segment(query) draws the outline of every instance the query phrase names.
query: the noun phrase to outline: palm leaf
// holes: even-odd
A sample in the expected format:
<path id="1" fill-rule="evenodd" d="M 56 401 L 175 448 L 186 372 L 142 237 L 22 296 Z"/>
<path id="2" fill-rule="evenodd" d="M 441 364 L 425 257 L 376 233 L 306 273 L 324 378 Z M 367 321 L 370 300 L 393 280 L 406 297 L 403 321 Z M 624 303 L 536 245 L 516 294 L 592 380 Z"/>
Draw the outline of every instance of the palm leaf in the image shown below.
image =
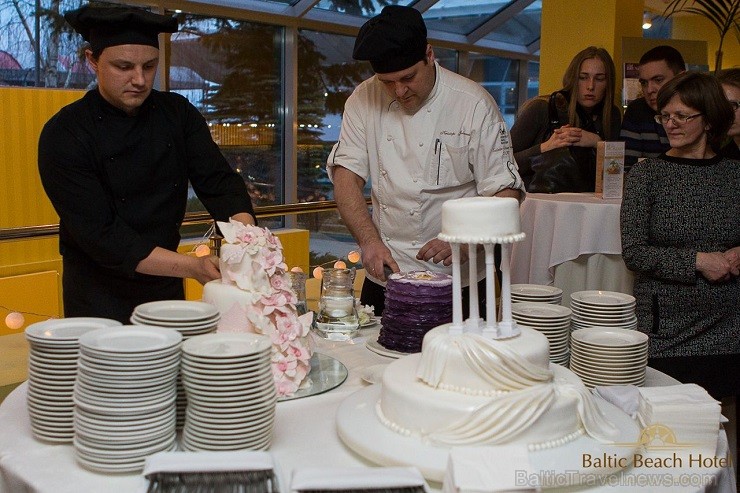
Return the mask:
<path id="1" fill-rule="evenodd" d="M 719 44 L 719 48 L 715 65 L 715 70 L 721 69 L 721 51 L 724 38 L 731 29 L 740 42 L 740 0 L 671 0 L 664 10 L 663 17 L 667 18 L 678 13 L 685 13 L 702 16 L 714 24 L 718 31 L 720 39 Z"/>

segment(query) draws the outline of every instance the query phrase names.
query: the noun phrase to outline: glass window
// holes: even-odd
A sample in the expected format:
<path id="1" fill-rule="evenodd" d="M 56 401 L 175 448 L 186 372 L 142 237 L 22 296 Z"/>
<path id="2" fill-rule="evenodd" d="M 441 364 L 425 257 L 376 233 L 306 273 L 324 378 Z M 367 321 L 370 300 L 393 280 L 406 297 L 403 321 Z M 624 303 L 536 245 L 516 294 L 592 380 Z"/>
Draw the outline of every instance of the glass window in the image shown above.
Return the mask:
<path id="1" fill-rule="evenodd" d="M 539 95 L 539 72 L 540 66 L 539 62 L 528 61 L 527 66 L 528 71 L 527 88 L 527 94 L 526 98 L 529 99 L 533 98 Z"/>
<path id="2" fill-rule="evenodd" d="M 428 29 L 464 34 L 468 34 L 510 3 L 510 1 L 466 0 L 441 0 L 429 8 L 423 15 Z"/>
<path id="3" fill-rule="evenodd" d="M 513 125 L 517 107 L 518 96 L 517 85 L 519 61 L 470 52 L 469 73 L 463 74 L 482 85 L 488 92 L 492 94 L 498 105 L 509 128 Z"/>
<path id="4" fill-rule="evenodd" d="M 82 0 L 40 0 L 38 11 L 34 1 L 0 1 L 0 85 L 80 89 L 87 88 L 95 79 L 94 74 L 85 61 L 83 48 L 85 44 L 81 36 L 74 32 L 62 17 L 63 13 L 77 8 L 86 2 Z"/>
<path id="5" fill-rule="evenodd" d="M 355 37 L 345 36 L 300 29 L 298 49 L 298 106 L 297 110 L 298 128 L 298 198 L 300 202 L 306 202 L 333 199 L 333 189 L 326 172 L 326 160 L 333 145 L 338 140 L 345 101 L 357 85 L 373 74 L 368 63 L 352 60 L 352 53 Z"/>
<path id="6" fill-rule="evenodd" d="M 384 6 L 391 4 L 409 6 L 413 4 L 413 0 L 320 0 L 317 5 L 312 8 L 316 9 L 327 10 L 356 16 L 371 17 L 379 13 Z"/>
<path id="7" fill-rule="evenodd" d="M 541 0 L 537 0 L 529 5 L 523 10 L 496 28 L 484 38 L 488 40 L 527 46 L 539 39 L 541 31 L 541 18 L 542 4 Z"/>
<path id="8" fill-rule="evenodd" d="M 434 51 L 435 58 L 440 65 L 441 66 L 451 71 L 456 72 L 458 71 L 458 54 L 457 50 L 436 47 L 432 44 Z"/>
<path id="9" fill-rule="evenodd" d="M 282 156 L 282 144 L 281 47 L 281 27 L 236 20 L 179 14 L 180 31 L 171 36 L 170 64 L 168 68 L 170 89 L 184 95 L 201 111 L 211 129 L 212 136 L 233 169 L 244 178 L 254 205 L 259 206 L 283 203 L 284 194 Z M 188 211 L 204 210 L 192 191 Z"/>

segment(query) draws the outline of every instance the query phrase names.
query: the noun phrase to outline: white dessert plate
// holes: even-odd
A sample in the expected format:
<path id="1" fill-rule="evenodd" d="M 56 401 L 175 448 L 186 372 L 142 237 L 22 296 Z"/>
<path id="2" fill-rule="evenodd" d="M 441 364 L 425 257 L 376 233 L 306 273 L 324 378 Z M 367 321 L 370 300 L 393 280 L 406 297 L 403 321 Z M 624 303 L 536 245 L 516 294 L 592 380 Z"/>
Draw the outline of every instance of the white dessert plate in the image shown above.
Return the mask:
<path id="1" fill-rule="evenodd" d="M 411 353 L 405 353 L 392 350 L 388 349 L 384 347 L 375 339 L 368 339 L 366 343 L 366 347 L 371 351 L 382 356 L 393 358 L 396 359 Z"/>
<path id="2" fill-rule="evenodd" d="M 634 305 L 635 299 L 633 296 L 617 292 L 609 291 L 580 291 L 571 294 L 571 299 L 576 301 L 585 305 L 598 306 L 621 306 Z"/>
<path id="3" fill-rule="evenodd" d="M 364 368 L 360 370 L 360 377 L 366 382 L 372 384 L 381 383 L 383 373 L 388 364 L 377 364 Z"/>
<path id="4" fill-rule="evenodd" d="M 339 436 L 348 447 L 367 459 L 382 466 L 416 466 L 424 477 L 431 481 L 442 482 L 447 468 L 450 448 L 426 445 L 418 438 L 399 434 L 384 426 L 376 416 L 375 406 L 380 396 L 381 385 L 372 385 L 353 393 L 342 402 L 337 411 L 336 423 Z M 602 444 L 584 434 L 563 446 L 533 451 L 528 454 L 532 471 L 573 471 L 573 478 L 581 474 L 594 475 L 609 475 L 616 471 L 610 468 L 585 470 L 580 461 L 584 453 L 601 458 L 603 453 L 617 461 L 623 456 L 630 464 L 634 453 L 638 450 L 639 427 L 629 416 L 611 404 L 598 400 L 597 404 L 607 419 L 616 425 L 620 431 L 616 440 L 620 445 Z M 568 371 L 556 365 L 550 365 L 554 372 Z"/>
<path id="5" fill-rule="evenodd" d="M 207 320 L 220 317 L 220 313 L 216 307 L 208 303 L 197 301 L 173 300 L 165 300 L 146 303 L 139 305 L 135 308 L 134 313 L 140 318 L 153 320 L 175 322 L 187 322 Z"/>
<path id="6" fill-rule="evenodd" d="M 123 353 L 147 353 L 166 350 L 174 347 L 181 343 L 183 337 L 176 331 L 156 327 L 133 325 L 111 327 L 89 332 L 80 336 L 79 340 L 82 354 L 88 350 L 92 354 Z"/>
<path id="7" fill-rule="evenodd" d="M 102 328 L 122 325 L 119 321 L 102 318 L 88 317 L 71 317 L 60 319 L 52 319 L 32 324 L 28 326 L 25 330 L 26 337 L 33 342 L 38 341 L 50 344 L 58 343 L 62 345 L 76 344 L 80 336 L 88 332 Z"/>
<path id="8" fill-rule="evenodd" d="M 549 286 L 533 284 L 511 284 L 510 289 L 512 295 L 517 295 L 542 298 L 550 298 L 562 296 L 562 289 L 553 286 Z"/>
<path id="9" fill-rule="evenodd" d="M 609 348 L 616 347 L 629 347 L 647 344 L 648 336 L 642 332 L 629 330 L 599 327 L 581 329 L 571 333 L 571 339 L 585 344 L 585 345 Z"/>
<path id="10" fill-rule="evenodd" d="M 512 314 L 516 314 L 525 316 L 531 319 L 543 319 L 547 320 L 554 319 L 564 319 L 571 315 L 572 311 L 571 309 L 563 306 L 537 302 L 521 302 L 512 305 Z"/>
<path id="11" fill-rule="evenodd" d="M 268 336 L 246 333 L 216 333 L 197 336 L 190 339 L 183 343 L 182 349 L 183 353 L 197 357 L 213 359 L 224 358 L 234 358 L 258 354 L 271 349 L 271 342 Z"/>

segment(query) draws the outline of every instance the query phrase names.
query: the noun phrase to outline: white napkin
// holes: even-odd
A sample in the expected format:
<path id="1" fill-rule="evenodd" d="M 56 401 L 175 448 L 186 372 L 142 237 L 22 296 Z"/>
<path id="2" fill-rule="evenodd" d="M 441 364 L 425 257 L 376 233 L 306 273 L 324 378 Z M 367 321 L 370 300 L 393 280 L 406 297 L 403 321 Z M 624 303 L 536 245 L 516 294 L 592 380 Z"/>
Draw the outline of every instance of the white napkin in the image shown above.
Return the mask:
<path id="1" fill-rule="evenodd" d="M 195 452 L 160 452 L 147 457 L 145 463 L 143 474 L 145 477 L 154 473 L 219 472 L 266 470 L 275 469 L 275 463 L 270 453 L 258 451 L 197 451 Z"/>
<path id="2" fill-rule="evenodd" d="M 532 469 L 529 459 L 529 453 L 526 445 L 503 445 L 501 446 L 462 447 L 453 447 L 450 454 L 446 473 L 443 484 L 443 493 L 473 493 L 532 492 L 540 490 L 539 477 Z"/>
<path id="3" fill-rule="evenodd" d="M 291 481 L 291 491 L 312 490 L 333 490 L 340 491 L 345 490 L 397 488 L 408 487 L 423 487 L 425 492 L 430 492 L 429 488 L 420 472 L 413 467 L 304 467 L 294 470 Z"/>
<path id="4" fill-rule="evenodd" d="M 618 386 L 597 386 L 593 388 L 592 393 L 597 396 L 616 406 L 634 419 L 636 417 L 639 406 L 640 394 L 638 387 L 631 385 L 622 385 Z"/>

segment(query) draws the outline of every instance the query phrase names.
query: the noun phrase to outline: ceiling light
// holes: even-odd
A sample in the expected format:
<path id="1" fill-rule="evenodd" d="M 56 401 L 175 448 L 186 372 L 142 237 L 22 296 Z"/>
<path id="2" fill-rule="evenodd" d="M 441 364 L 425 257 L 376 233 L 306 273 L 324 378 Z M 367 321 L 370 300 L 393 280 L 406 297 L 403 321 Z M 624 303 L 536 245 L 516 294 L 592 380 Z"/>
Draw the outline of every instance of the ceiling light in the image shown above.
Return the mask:
<path id="1" fill-rule="evenodd" d="M 652 20 L 650 15 L 648 12 L 644 12 L 643 20 L 642 29 L 647 30 L 645 29 L 650 29 L 652 26 Z"/>

